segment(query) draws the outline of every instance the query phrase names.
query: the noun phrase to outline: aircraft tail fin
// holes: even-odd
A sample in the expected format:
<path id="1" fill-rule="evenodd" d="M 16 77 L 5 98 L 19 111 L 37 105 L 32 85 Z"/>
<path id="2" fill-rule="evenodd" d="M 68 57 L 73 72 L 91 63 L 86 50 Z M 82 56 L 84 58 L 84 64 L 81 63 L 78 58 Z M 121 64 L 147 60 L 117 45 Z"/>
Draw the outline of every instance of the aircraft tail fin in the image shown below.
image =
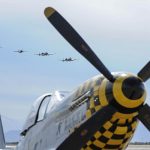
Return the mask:
<path id="1" fill-rule="evenodd" d="M 0 149 L 4 149 L 5 147 L 5 140 L 3 128 L 1 117 L 1 114 L 0 116 Z"/>

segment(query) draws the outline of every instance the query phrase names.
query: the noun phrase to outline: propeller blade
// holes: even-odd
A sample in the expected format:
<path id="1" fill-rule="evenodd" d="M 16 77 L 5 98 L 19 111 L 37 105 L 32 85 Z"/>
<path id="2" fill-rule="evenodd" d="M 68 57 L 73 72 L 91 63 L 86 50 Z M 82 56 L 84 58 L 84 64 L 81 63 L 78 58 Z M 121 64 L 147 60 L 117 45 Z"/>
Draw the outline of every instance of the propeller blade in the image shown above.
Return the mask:
<path id="1" fill-rule="evenodd" d="M 110 72 L 104 65 L 101 61 L 91 49 L 81 37 L 73 28 L 56 10 L 50 7 L 49 7 L 44 10 L 45 15 L 49 21 L 68 42 L 82 55 L 96 68 L 110 81 L 113 82 L 114 80 L 114 78 Z"/>
<path id="2" fill-rule="evenodd" d="M 148 80 L 150 77 L 150 60 L 141 70 L 138 74 L 138 76 L 142 79 L 143 79 L 144 82 Z"/>
<path id="3" fill-rule="evenodd" d="M 109 120 L 110 120 L 112 116 L 117 110 L 113 107 L 109 105 L 103 108 L 98 111 L 89 119 L 78 128 L 56 149 L 59 150 L 68 150 L 66 149 L 76 150 L 81 149 L 90 139 L 94 134 L 97 131 Z"/>
<path id="4" fill-rule="evenodd" d="M 150 131 L 150 106 L 147 104 L 145 104 L 139 111 L 138 119 L 144 124 L 146 128 Z"/>

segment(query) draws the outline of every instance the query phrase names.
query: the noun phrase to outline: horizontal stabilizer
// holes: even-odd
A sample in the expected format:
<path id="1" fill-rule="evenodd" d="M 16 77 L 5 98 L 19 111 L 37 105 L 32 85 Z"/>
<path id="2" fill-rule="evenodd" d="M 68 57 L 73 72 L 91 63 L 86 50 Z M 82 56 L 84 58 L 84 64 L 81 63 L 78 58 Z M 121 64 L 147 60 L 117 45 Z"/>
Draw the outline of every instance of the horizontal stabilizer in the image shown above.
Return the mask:
<path id="1" fill-rule="evenodd" d="M 1 117 L 0 115 L 0 149 L 4 149 L 5 147 L 5 141 L 3 127 Z"/>

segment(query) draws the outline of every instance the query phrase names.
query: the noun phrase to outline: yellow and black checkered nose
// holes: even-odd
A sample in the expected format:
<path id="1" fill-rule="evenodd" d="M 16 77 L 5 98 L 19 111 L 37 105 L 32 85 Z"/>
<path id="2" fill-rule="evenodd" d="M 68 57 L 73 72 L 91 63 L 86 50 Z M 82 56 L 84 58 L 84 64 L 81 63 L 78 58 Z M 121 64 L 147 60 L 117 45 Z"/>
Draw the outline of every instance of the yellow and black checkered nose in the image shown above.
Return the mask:
<path id="1" fill-rule="evenodd" d="M 103 89 L 105 96 L 106 100 L 118 109 L 119 112 L 124 113 L 132 113 L 137 111 L 143 104 L 146 98 L 146 94 L 145 87 L 141 79 L 135 76 L 128 74 L 121 74 L 116 76 L 116 79 L 114 83 L 110 83 L 109 81 L 104 81 L 105 86 L 102 86 L 106 88 L 104 89 Z"/>

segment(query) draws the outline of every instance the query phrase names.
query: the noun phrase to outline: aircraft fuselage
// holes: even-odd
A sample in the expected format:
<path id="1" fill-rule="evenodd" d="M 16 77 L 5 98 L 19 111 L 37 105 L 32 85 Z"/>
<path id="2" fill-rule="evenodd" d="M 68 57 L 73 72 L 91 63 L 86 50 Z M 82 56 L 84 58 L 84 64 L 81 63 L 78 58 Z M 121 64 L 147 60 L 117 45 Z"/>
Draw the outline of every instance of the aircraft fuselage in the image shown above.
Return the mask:
<path id="1" fill-rule="evenodd" d="M 87 81 L 81 85 L 68 96 L 58 103 L 56 105 L 48 114 L 43 120 L 37 122 L 29 129 L 24 137 L 22 137 L 22 140 L 19 144 L 17 150 L 44 150 L 55 149 L 67 138 L 82 124 L 90 118 L 93 114 L 107 105 L 111 105 L 117 109 L 117 112 L 113 115 L 111 119 L 104 124 L 87 142 L 82 148 L 82 150 L 87 149 L 125 149 L 131 139 L 136 128 L 138 123 L 137 118 L 138 113 L 137 112 L 138 109 L 144 102 L 146 94 L 144 87 L 139 78 L 133 75 L 126 73 L 118 73 L 114 75 L 116 79 L 115 83 L 110 83 L 107 79 L 99 75 Z M 142 92 L 138 95 L 135 87 L 135 93 L 128 93 L 133 95 L 126 95 L 123 85 L 128 84 L 128 80 L 132 79 L 132 77 L 135 84 L 139 84 Z"/>

